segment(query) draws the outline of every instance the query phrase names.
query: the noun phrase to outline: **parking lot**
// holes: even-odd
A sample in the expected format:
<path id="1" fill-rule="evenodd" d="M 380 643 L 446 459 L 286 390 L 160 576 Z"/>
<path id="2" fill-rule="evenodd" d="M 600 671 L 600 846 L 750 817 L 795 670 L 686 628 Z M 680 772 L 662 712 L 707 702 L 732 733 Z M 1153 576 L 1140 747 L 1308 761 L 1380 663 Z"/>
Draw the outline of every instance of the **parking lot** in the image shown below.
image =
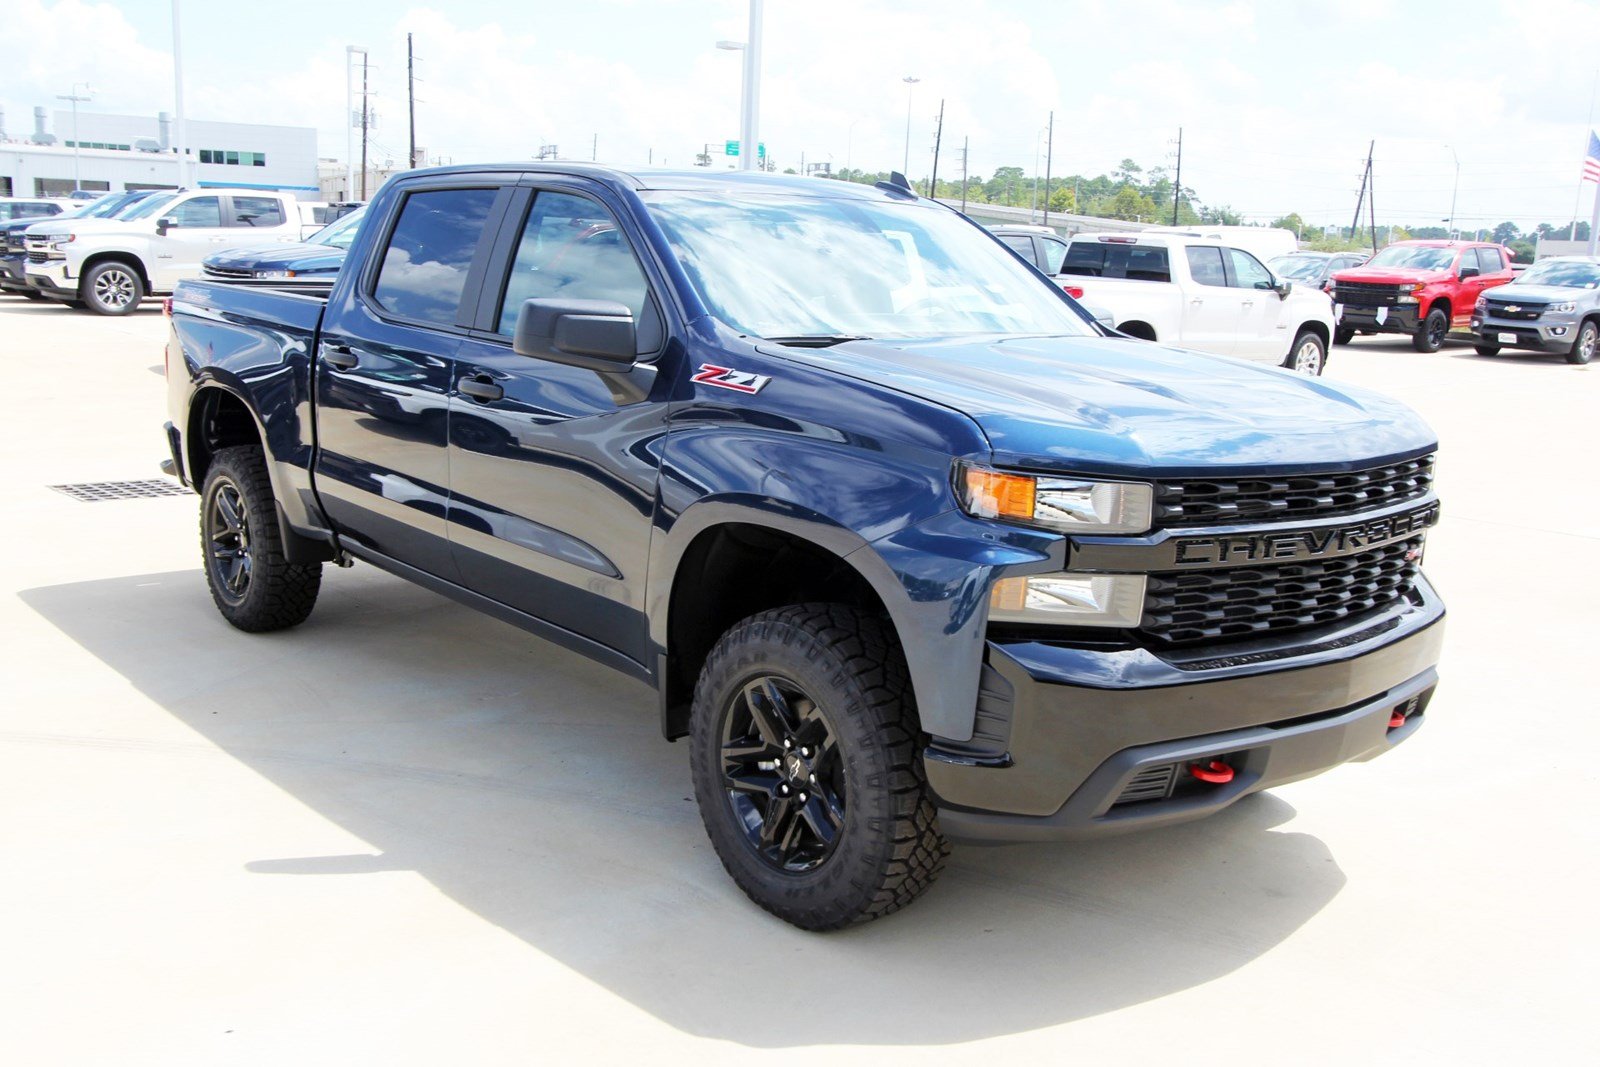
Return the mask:
<path id="1" fill-rule="evenodd" d="M 0 484 L 11 503 L 3 558 L 6 707 L 0 726 L 0 853 L 8 857 L 0 887 L 0 1060 L 11 1063 L 577 1062 L 634 1056 L 713 1063 L 749 1053 L 895 1062 L 903 1045 L 930 1063 L 990 1056 L 1211 1058 L 1255 1047 L 1294 1061 L 1558 1061 L 1595 1049 L 1597 845 L 1592 605 L 1600 601 L 1599 371 L 1540 356 L 1479 357 L 1465 343 L 1418 355 L 1405 337 L 1365 338 L 1331 353 L 1328 380 L 1387 391 L 1416 406 L 1439 430 L 1442 523 L 1429 539 L 1426 567 L 1451 609 L 1440 687 L 1424 729 L 1392 755 L 1249 799 L 1207 822 L 1089 844 L 958 850 L 943 880 L 912 910 L 840 935 L 805 934 L 752 907 L 720 869 L 691 800 L 685 749 L 659 741 L 654 694 L 617 674 L 371 568 L 329 569 L 316 613 L 296 630 L 256 638 L 231 630 L 212 608 L 200 573 L 192 495 L 81 503 L 50 486 L 156 478 L 164 444 L 163 320 L 156 304 L 118 320 L 0 297 L 0 343 L 22 388 L 0 446 Z"/>

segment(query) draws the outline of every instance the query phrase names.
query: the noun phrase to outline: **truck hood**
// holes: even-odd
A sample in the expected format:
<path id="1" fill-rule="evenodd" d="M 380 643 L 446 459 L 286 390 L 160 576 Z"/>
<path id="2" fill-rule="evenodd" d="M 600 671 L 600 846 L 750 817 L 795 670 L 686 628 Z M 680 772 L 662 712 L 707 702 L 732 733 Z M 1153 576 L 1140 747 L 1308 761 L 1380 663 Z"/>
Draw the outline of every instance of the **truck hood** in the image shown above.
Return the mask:
<path id="1" fill-rule="evenodd" d="M 130 223 L 124 220 L 92 218 L 73 218 L 38 223 L 36 228 L 30 227 L 28 232 L 35 235 L 52 235 L 72 233 L 81 234 L 97 234 L 113 232 L 146 233 L 137 223 Z"/>
<path id="2" fill-rule="evenodd" d="M 252 248 L 248 247 L 227 249 L 207 257 L 205 262 L 207 266 L 236 270 L 292 270 L 298 273 L 337 272 L 346 256 L 346 250 L 331 245 L 307 243 L 295 243 Z"/>
<path id="3" fill-rule="evenodd" d="M 1493 287 L 1485 291 L 1487 296 L 1491 292 L 1495 300 L 1512 302 L 1523 300 L 1542 303 L 1579 300 L 1593 291 L 1579 287 L 1567 287 L 1513 283 L 1506 285 Z"/>
<path id="4" fill-rule="evenodd" d="M 1089 337 L 990 337 L 940 340 L 856 341 L 807 352 L 805 359 L 966 413 L 983 429 L 1000 464 L 1035 469 L 1168 476 L 1209 468 L 1243 474 L 1279 470 L 1351 470 L 1435 448 L 1435 434 L 1410 408 L 1386 396 L 1230 358 L 1200 354 L 1137 340 Z"/>
<path id="5" fill-rule="evenodd" d="M 1367 283 L 1401 283 L 1447 281 L 1453 276 L 1449 269 L 1442 270 L 1407 267 L 1380 267 L 1357 267 L 1338 271 L 1333 275 L 1336 281 L 1343 281 Z"/>

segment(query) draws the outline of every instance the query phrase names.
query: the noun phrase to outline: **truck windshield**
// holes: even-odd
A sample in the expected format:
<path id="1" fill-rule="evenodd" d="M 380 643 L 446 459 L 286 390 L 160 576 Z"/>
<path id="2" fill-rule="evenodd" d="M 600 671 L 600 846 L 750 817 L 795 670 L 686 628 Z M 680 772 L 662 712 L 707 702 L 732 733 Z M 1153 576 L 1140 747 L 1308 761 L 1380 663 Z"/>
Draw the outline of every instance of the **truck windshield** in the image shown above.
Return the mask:
<path id="1" fill-rule="evenodd" d="M 1269 266 L 1278 276 L 1300 281 L 1315 281 L 1321 278 L 1325 264 L 1321 257 L 1288 255 L 1275 258 L 1269 262 Z"/>
<path id="2" fill-rule="evenodd" d="M 358 232 L 361 220 L 364 216 L 365 208 L 361 208 L 343 216 L 319 230 L 306 239 L 306 243 L 330 246 L 348 250 Z"/>
<path id="3" fill-rule="evenodd" d="M 1002 245 L 953 212 L 931 205 L 775 194 L 656 190 L 641 193 L 706 307 L 723 323 L 748 334 L 768 338 L 896 338 L 1002 333 L 1087 335 L 1092 332 L 1059 291 L 1019 262 Z"/>
<path id="4" fill-rule="evenodd" d="M 1558 287 L 1593 289 L 1600 285 L 1600 264 L 1593 261 L 1547 259 L 1528 268 L 1516 281 L 1520 284 L 1534 284 Z"/>
<path id="5" fill-rule="evenodd" d="M 150 217 L 156 214 L 178 197 L 176 193 L 153 196 L 121 217 L 125 220 L 136 220 Z"/>
<path id="6" fill-rule="evenodd" d="M 1389 246 L 1380 251 L 1367 262 L 1366 266 L 1385 267 L 1404 267 L 1441 270 L 1449 268 L 1454 260 L 1456 252 L 1450 248 L 1407 246 Z"/>

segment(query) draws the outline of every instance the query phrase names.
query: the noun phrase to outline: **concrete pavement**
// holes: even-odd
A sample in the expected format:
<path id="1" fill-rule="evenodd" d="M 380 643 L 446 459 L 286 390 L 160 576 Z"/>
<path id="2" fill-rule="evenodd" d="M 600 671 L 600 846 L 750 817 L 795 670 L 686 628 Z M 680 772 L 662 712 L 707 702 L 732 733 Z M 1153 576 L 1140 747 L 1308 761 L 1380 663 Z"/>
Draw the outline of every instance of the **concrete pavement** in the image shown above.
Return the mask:
<path id="1" fill-rule="evenodd" d="M 1121 1060 L 1263 1053 L 1296 1062 L 1573 1059 L 1596 1048 L 1597 703 L 1591 683 L 1600 522 L 1600 372 L 1544 357 L 1479 358 L 1464 346 L 1419 356 L 1403 340 L 1369 339 L 1333 351 L 1329 378 L 1389 391 L 1418 407 L 1440 432 L 1443 522 L 1429 542 L 1426 568 L 1452 608 L 1441 685 L 1426 728 L 1392 755 L 1254 798 L 1204 823 L 1090 844 L 958 850 L 943 880 L 910 911 L 841 935 L 802 934 L 751 906 L 721 871 L 691 803 L 685 748 L 658 740 L 652 694 L 632 681 L 370 568 L 329 569 L 316 613 L 293 632 L 254 638 L 231 630 L 212 609 L 199 569 L 194 497 L 80 504 L 48 485 L 154 477 L 162 452 L 164 323 L 155 304 L 117 321 L 0 296 L 0 341 L 16 392 L 0 447 L 0 488 L 9 504 L 0 572 L 4 709 L 0 711 L 0 1063 L 498 1063 L 797 1059 L 822 1049 L 832 1062 L 961 1062 L 1010 1056 Z"/>

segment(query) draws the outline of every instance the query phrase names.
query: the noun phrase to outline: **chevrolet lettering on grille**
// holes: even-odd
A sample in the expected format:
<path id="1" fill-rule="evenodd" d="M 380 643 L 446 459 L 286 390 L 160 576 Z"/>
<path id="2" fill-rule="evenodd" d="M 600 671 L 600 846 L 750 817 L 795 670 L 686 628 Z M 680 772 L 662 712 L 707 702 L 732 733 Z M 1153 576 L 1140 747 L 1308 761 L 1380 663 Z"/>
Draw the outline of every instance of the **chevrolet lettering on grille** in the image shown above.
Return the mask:
<path id="1" fill-rule="evenodd" d="M 1175 544 L 1175 563 L 1179 566 L 1213 566 L 1283 560 L 1312 559 L 1340 555 L 1410 537 L 1436 524 L 1439 513 L 1438 503 L 1405 514 L 1380 518 L 1357 524 L 1306 531 L 1227 535 L 1180 539 Z"/>

